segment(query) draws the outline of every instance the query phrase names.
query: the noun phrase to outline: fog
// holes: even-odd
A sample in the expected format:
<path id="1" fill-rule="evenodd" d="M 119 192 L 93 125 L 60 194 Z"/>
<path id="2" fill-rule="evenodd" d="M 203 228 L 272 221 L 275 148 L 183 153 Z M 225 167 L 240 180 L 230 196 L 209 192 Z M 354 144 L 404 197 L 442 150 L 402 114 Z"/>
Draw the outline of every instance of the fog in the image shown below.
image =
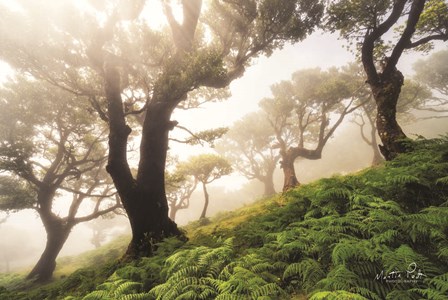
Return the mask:
<path id="1" fill-rule="evenodd" d="M 334 35 L 316 32 L 304 41 L 294 46 L 290 45 L 281 50 L 277 50 L 270 58 L 262 57 L 258 59 L 248 68 L 243 77 L 233 82 L 230 86 L 232 96 L 227 100 L 219 103 L 208 103 L 202 107 L 192 111 L 176 111 L 172 118 L 192 130 L 201 130 L 223 126 L 229 127 L 247 113 L 258 109 L 258 103 L 262 98 L 270 96 L 270 86 L 278 81 L 289 79 L 292 73 L 300 69 L 318 67 L 325 69 L 334 66 L 340 67 L 355 59 L 353 55 L 342 47 L 344 43 Z M 313 161 L 301 159 L 296 161 L 296 170 L 299 181 L 304 184 L 320 178 L 340 174 L 346 174 L 358 171 L 369 166 L 373 156 L 371 148 L 362 141 L 358 126 L 352 122 L 350 115 L 339 128 L 324 149 L 322 159 Z M 4 223 L 0 223 L 0 272 L 28 271 L 38 259 L 45 245 L 45 232 L 41 222 L 36 213 L 28 210 L 15 213 L 11 213 Z M 210 202 L 207 216 L 211 217 L 220 212 L 238 208 L 261 198 L 263 190 L 262 184 L 254 180 L 249 181 L 237 173 L 233 173 L 214 182 L 209 186 Z M 92 241 L 96 220 L 85 224 L 76 225 L 58 257 L 75 255 L 96 248 Z M 422 135 L 429 138 L 444 134 L 448 127 L 448 119 L 429 119 L 404 126 L 405 132 L 410 136 Z M 178 211 L 176 219 L 177 224 L 184 225 L 199 218 L 204 201 L 201 189 L 197 188 L 191 199 L 189 208 Z M 116 220 L 106 219 L 97 228 L 104 227 L 105 239 L 99 242 L 103 244 L 124 233 L 129 233 L 129 227 L 126 217 L 118 216 Z M 170 154 L 184 160 L 193 154 L 214 152 L 213 148 L 170 143 Z M 408 53 L 400 62 L 399 68 L 407 76 L 412 76 L 412 63 L 422 56 Z M 282 175 L 278 167 L 275 173 L 275 186 L 277 193 L 282 190 Z M 4 80 L 11 70 L 8 66 L 0 62 L 0 79 Z"/>

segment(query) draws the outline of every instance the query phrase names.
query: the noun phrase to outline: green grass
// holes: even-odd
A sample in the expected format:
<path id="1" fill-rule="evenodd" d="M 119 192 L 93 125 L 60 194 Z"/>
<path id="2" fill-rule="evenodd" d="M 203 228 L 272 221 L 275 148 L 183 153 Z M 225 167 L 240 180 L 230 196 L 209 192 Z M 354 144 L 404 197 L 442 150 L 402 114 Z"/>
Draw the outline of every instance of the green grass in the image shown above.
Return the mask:
<path id="1" fill-rule="evenodd" d="M 203 223 L 195 222 L 185 227 L 190 240 L 187 244 L 173 238 L 162 242 L 154 256 L 123 265 L 104 256 L 105 268 L 82 268 L 66 278 L 44 287 L 34 287 L 25 292 L 19 292 L 16 285 L 9 285 L 9 289 L 0 290 L 0 298 L 15 299 L 211 299 L 447 299 L 448 287 L 448 140 L 444 138 L 435 140 L 421 140 L 412 144 L 413 151 L 400 156 L 392 162 L 351 175 L 326 178 L 232 212 L 224 213 Z M 79 259 L 88 264 L 91 259 Z M 398 271 L 402 278 L 395 278 Z"/>

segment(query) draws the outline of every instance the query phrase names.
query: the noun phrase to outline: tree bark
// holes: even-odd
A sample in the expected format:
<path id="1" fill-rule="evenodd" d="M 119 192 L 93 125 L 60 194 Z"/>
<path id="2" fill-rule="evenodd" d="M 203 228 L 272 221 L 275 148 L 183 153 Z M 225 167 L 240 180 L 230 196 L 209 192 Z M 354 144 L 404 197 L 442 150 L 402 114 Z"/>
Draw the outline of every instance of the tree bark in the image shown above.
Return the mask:
<path id="1" fill-rule="evenodd" d="M 140 150 L 140 159 L 137 178 L 134 179 L 127 161 L 127 139 L 131 131 L 125 120 L 121 96 L 119 72 L 114 68 L 105 68 L 105 76 L 106 82 L 105 87 L 108 103 L 109 125 L 110 132 L 109 137 L 109 156 L 107 169 L 113 180 L 129 218 L 132 232 L 132 238 L 124 258 L 133 258 L 151 255 L 155 248 L 155 244 L 164 238 L 175 235 L 182 235 L 176 224 L 168 216 L 168 206 L 165 191 L 165 176 L 164 172 L 168 145 L 168 132 L 175 126 L 169 119 L 176 104 L 170 99 L 163 98 L 164 94 L 155 92 L 152 100 L 147 109 L 142 131 L 142 138 Z"/>
<path id="2" fill-rule="evenodd" d="M 290 153 L 286 153 L 288 154 L 282 155 L 282 160 L 280 163 L 284 175 L 284 179 L 283 192 L 284 192 L 292 188 L 299 186 L 300 184 L 296 176 L 294 164 L 296 157 L 291 156 Z"/>
<path id="3" fill-rule="evenodd" d="M 205 219 L 206 217 L 206 213 L 208 208 L 209 202 L 209 195 L 207 191 L 206 184 L 205 182 L 202 182 L 203 189 L 204 195 L 204 206 L 201 215 L 199 219 Z"/>
<path id="4" fill-rule="evenodd" d="M 266 176 L 262 179 L 262 181 L 264 185 L 264 192 L 263 196 L 266 197 L 274 195 L 276 193 L 273 180 L 273 176 L 275 168 L 270 168 L 272 169 L 267 170 Z"/>
<path id="5" fill-rule="evenodd" d="M 46 230 L 47 235 L 47 239 L 45 248 L 40 258 L 35 266 L 29 274 L 28 273 L 27 279 L 31 279 L 37 282 L 41 283 L 46 282 L 50 280 L 56 267 L 56 259 L 59 254 L 69 235 L 72 227 L 66 224 L 61 220 L 56 217 L 52 217 L 46 216 L 44 221 L 44 225 Z"/>
<path id="6" fill-rule="evenodd" d="M 402 130 L 396 119 L 396 110 L 397 104 L 404 78 L 400 71 L 396 70 L 393 74 L 386 79 L 380 80 L 378 84 L 370 84 L 377 107 L 376 128 L 383 144 L 378 147 L 386 160 L 392 160 L 400 153 L 404 152 L 405 148 L 403 142 L 407 137 Z"/>

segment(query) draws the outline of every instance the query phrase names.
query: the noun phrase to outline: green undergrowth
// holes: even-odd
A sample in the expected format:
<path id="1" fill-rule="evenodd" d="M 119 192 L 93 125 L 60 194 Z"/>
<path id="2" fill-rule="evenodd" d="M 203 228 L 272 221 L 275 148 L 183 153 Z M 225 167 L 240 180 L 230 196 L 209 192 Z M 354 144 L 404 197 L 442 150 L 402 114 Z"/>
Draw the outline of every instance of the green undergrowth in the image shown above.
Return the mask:
<path id="1" fill-rule="evenodd" d="M 17 297 L 8 299 L 64 299 L 68 300 L 117 299 L 295 299 L 448 299 L 448 140 L 444 138 L 435 140 L 423 140 L 412 143 L 413 151 L 383 165 L 352 175 L 327 178 L 302 186 L 287 193 L 223 215 L 207 224 L 196 223 L 186 227 L 191 241 L 185 244 L 173 238 L 160 243 L 156 255 L 124 265 L 110 265 L 106 276 L 93 282 L 97 275 L 87 274 L 83 280 L 81 275 L 91 269 L 80 270 L 47 290 L 46 298 L 33 298 L 29 296 L 34 290 L 19 295 L 16 291 L 3 290 L 0 294 Z"/>

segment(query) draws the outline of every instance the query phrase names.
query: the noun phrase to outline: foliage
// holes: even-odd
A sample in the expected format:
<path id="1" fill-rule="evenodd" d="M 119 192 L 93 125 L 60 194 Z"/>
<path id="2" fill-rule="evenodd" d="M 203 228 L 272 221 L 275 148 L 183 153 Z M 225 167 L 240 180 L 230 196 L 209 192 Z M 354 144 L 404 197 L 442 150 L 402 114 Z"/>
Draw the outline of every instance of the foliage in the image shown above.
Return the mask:
<path id="1" fill-rule="evenodd" d="M 196 225 L 187 227 L 195 237 L 179 249 L 182 242 L 172 238 L 162 242 L 154 256 L 120 266 L 104 284 L 98 286 L 89 296 L 113 295 L 149 299 L 285 299 L 305 293 L 311 299 L 446 299 L 448 266 L 448 243 L 447 239 L 448 217 L 448 187 L 446 179 L 448 175 L 448 138 L 432 140 L 419 140 L 412 144 L 412 152 L 398 156 L 396 160 L 352 175 L 328 178 L 291 190 L 280 197 L 257 203 L 253 206 L 223 215 L 210 224 L 203 226 Z M 72 294 L 70 299 L 81 299 L 89 293 L 85 291 L 77 295 L 73 289 L 66 296 Z M 17 295 L 12 291 L 2 290 L 0 295 Z M 401 272 L 401 278 L 394 278 L 394 272 Z"/>
<path id="2" fill-rule="evenodd" d="M 33 206 L 35 199 L 35 193 L 30 188 L 27 184 L 17 179 L 12 176 L 0 176 L 0 210 L 5 211 L 14 211 L 29 208 Z"/>
<path id="3" fill-rule="evenodd" d="M 261 111 L 245 115 L 241 120 L 236 122 L 225 136 L 217 145 L 216 150 L 233 164 L 232 165 L 237 171 L 248 179 L 256 179 L 262 182 L 265 187 L 264 196 L 270 196 L 275 194 L 273 180 L 273 176 L 279 156 L 276 150 L 272 147 L 275 140 L 275 134 L 267 119 Z"/>
<path id="4" fill-rule="evenodd" d="M 443 94 L 448 95 L 448 83 L 447 85 L 448 77 L 448 71 L 447 67 L 448 55 L 448 51 L 446 50 L 444 51 L 440 51 L 433 54 L 426 59 L 422 59 L 416 62 L 413 67 L 416 72 L 416 79 L 428 85 L 432 89 L 436 90 Z"/>
<path id="5" fill-rule="evenodd" d="M 193 176 L 199 181 L 206 184 L 210 183 L 219 178 L 232 172 L 230 164 L 223 158 L 219 156 L 212 154 L 201 154 L 203 155 L 193 156 L 186 162 L 179 164 L 179 173 Z"/>

